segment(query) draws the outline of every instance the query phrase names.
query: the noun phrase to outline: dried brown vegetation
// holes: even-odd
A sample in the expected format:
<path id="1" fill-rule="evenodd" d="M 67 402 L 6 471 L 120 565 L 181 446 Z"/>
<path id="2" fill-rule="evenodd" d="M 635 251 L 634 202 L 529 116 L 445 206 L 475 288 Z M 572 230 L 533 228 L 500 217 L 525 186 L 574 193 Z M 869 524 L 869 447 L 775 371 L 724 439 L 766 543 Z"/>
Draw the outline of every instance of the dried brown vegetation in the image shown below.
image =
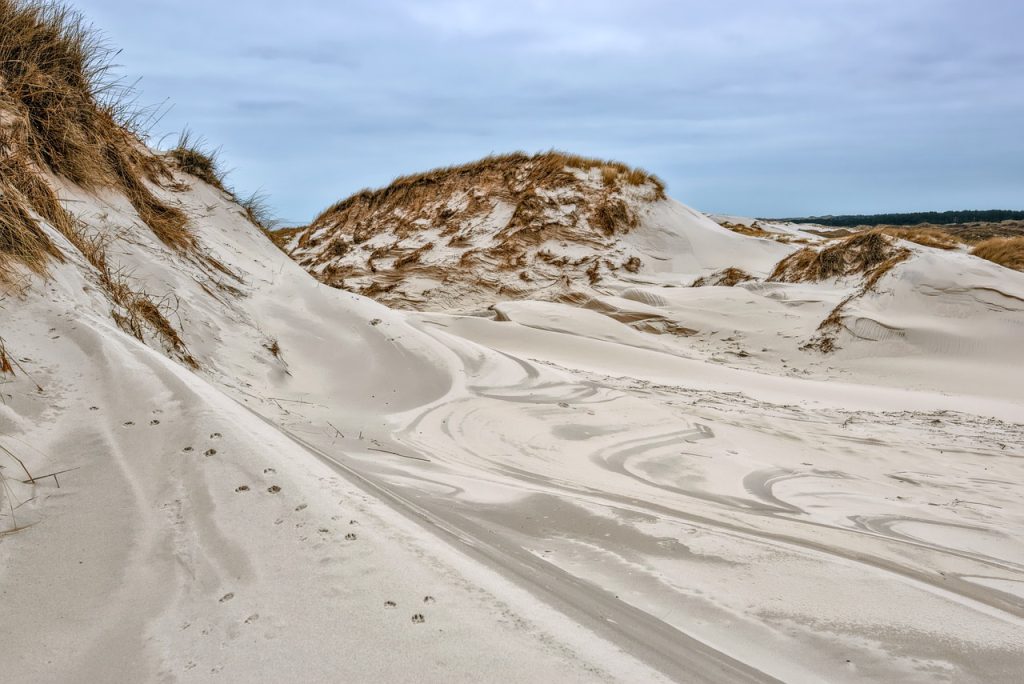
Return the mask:
<path id="1" fill-rule="evenodd" d="M 801 226 L 803 231 L 830 238 L 841 237 L 873 230 L 882 230 L 898 237 L 905 237 L 899 232 L 906 231 L 916 233 L 937 231 L 951 237 L 960 244 L 973 244 L 994 237 L 1015 237 L 1024 236 L 1024 220 L 1006 220 L 999 222 L 976 222 L 938 225 L 927 223 L 910 226 L 894 226 L 886 224 L 857 226 L 852 228 L 822 228 L 811 225 Z M 942 246 L 929 244 L 929 246 Z"/>
<path id="2" fill-rule="evenodd" d="M 971 254 L 1013 270 L 1024 271 L 1024 237 L 996 237 L 982 241 L 973 247 Z"/>
<path id="3" fill-rule="evenodd" d="M 0 339 L 0 373 L 13 374 L 14 372 L 13 366 L 8 355 L 4 341 L 1 337 Z"/>
<path id="4" fill-rule="evenodd" d="M 652 187 L 652 199 L 664 199 L 664 183 L 654 175 L 618 162 L 587 158 L 556 151 L 531 155 L 521 152 L 499 155 L 493 155 L 472 163 L 439 168 L 416 174 L 398 177 L 387 187 L 375 190 L 365 189 L 329 207 L 316 218 L 311 225 L 320 225 L 358 207 L 365 212 L 378 211 L 396 207 L 411 208 L 413 212 L 426 201 L 435 198 L 440 191 L 483 182 L 494 182 L 495 186 L 506 186 L 508 192 L 513 194 L 522 193 L 531 188 L 562 188 L 575 186 L 580 182 L 572 170 L 588 171 L 600 167 L 602 181 L 609 189 L 617 184 L 636 186 L 648 184 Z"/>
<path id="5" fill-rule="evenodd" d="M 56 247 L 38 223 L 39 217 L 51 223 L 60 213 L 40 186 L 47 184 L 47 173 L 88 189 L 112 188 L 124 192 L 143 220 L 162 241 L 179 250 L 195 246 L 183 212 L 159 199 L 148 186 L 170 178 L 166 166 L 146 150 L 138 135 L 139 113 L 126 106 L 125 89 L 108 78 L 109 52 L 75 12 L 62 5 L 24 0 L 0 0 L 0 161 L 4 172 L 0 180 L 4 233 L 0 248 L 6 267 L 14 260 L 42 273 L 47 259 L 58 256 Z M 64 225 L 52 224 L 63 233 Z"/>
<path id="6" fill-rule="evenodd" d="M 857 290 L 842 300 L 819 325 L 817 335 L 805 347 L 828 353 L 835 350 L 837 337 L 843 326 L 842 315 L 845 308 L 850 302 L 874 290 L 880 280 L 896 266 L 911 256 L 910 250 L 895 244 L 892 237 L 881 231 L 868 231 L 837 239 L 821 248 L 804 248 L 780 261 L 768 280 L 780 282 L 818 282 L 826 279 L 857 275 L 862 276 L 862 281 Z"/>
<path id="7" fill-rule="evenodd" d="M 331 206 L 306 227 L 271 234 L 277 245 L 286 245 L 294 258 L 323 282 L 380 298 L 393 306 L 403 306 L 402 278 L 449 283 L 464 280 L 469 270 L 477 275 L 476 289 L 506 292 L 526 292 L 562 279 L 593 285 L 601 280 L 604 270 L 638 271 L 643 263 L 626 255 L 607 268 L 592 259 L 544 257 L 546 247 L 556 243 L 602 251 L 639 225 L 641 203 L 664 199 L 664 184 L 650 173 L 616 162 L 586 158 L 553 151 L 534 155 L 520 153 L 492 156 L 473 163 L 437 169 L 396 179 L 390 186 L 376 190 L 364 190 Z M 516 282 L 498 276 L 503 273 L 516 277 Z"/>
<path id="8" fill-rule="evenodd" d="M 180 134 L 176 146 L 170 150 L 166 154 L 182 172 L 193 176 L 222 191 L 228 192 L 225 182 L 225 176 L 218 159 L 218 150 L 208 149 L 202 139 L 195 136 L 189 131 L 185 130 Z"/>
<path id="9" fill-rule="evenodd" d="M 719 219 L 714 219 L 719 225 L 731 231 L 745 236 L 771 240 L 782 243 L 791 244 L 791 243 L 802 244 L 809 243 L 808 239 L 780 232 L 774 232 L 766 230 L 761 226 L 760 222 L 755 220 L 751 225 L 747 225 L 740 223 L 735 223 Z"/>
<path id="10" fill-rule="evenodd" d="M 151 188 L 171 178 L 168 167 L 143 146 L 138 131 L 139 114 L 124 104 L 126 91 L 108 77 L 109 53 L 77 14 L 63 5 L 25 0 L 0 0 L 0 281 L 10 282 L 16 278 L 16 264 L 43 275 L 50 260 L 64 261 L 76 250 L 94 270 L 99 284 L 111 302 L 111 315 L 123 328 L 141 340 L 148 331 L 163 341 L 171 350 L 192 366 L 196 363 L 157 302 L 147 294 L 134 291 L 123 274 L 108 264 L 106 241 L 90 233 L 66 210 L 54 188 L 58 178 L 88 190 L 112 189 L 125 195 L 141 218 L 161 241 L 177 250 L 192 250 L 196 245 L 183 212 L 158 198 Z"/>
<path id="11" fill-rule="evenodd" d="M 230 188 L 228 192 L 237 204 L 241 207 L 246 218 L 266 233 L 272 231 L 277 221 L 274 216 L 266 194 L 256 191 L 244 197 L 237 196 Z"/>
<path id="12" fill-rule="evenodd" d="M 733 287 L 741 283 L 755 280 L 753 276 L 739 268 L 729 267 L 707 276 L 702 276 L 692 283 L 691 287 L 720 286 Z"/>
<path id="13" fill-rule="evenodd" d="M 940 228 L 919 226 L 907 227 L 886 226 L 876 229 L 881 233 L 929 247 L 947 250 L 957 249 L 963 242 L 957 237 Z"/>
<path id="14" fill-rule="evenodd" d="M 733 232 L 751 237 L 772 238 L 773 234 L 759 227 L 755 221 L 751 226 L 719 220 L 719 225 Z"/>
<path id="15" fill-rule="evenodd" d="M 300 233 L 305 229 L 302 227 L 294 227 L 290 228 L 269 229 L 264 231 L 268 238 L 281 250 L 285 251 L 288 244 Z M 331 245 L 333 250 L 345 250 L 340 254 L 334 254 L 341 257 L 347 249 L 347 244 L 343 240 L 339 240 L 340 246 Z"/>
<path id="16" fill-rule="evenodd" d="M 227 172 L 223 169 L 218 156 L 218 150 L 208 148 L 202 140 L 186 129 L 180 135 L 175 147 L 163 154 L 179 170 L 203 181 L 226 194 L 241 208 L 244 216 L 252 223 L 264 231 L 273 242 L 281 247 L 280 240 L 272 234 L 276 222 L 266 194 L 258 191 L 243 196 L 227 184 Z"/>
<path id="17" fill-rule="evenodd" d="M 769 281 L 786 282 L 816 282 L 827 279 L 860 274 L 869 274 L 895 258 L 898 262 L 910 256 L 909 250 L 895 245 L 889 237 L 880 232 L 873 231 L 857 234 L 834 241 L 821 248 L 809 247 L 797 251 L 780 261 L 769 277 Z"/>

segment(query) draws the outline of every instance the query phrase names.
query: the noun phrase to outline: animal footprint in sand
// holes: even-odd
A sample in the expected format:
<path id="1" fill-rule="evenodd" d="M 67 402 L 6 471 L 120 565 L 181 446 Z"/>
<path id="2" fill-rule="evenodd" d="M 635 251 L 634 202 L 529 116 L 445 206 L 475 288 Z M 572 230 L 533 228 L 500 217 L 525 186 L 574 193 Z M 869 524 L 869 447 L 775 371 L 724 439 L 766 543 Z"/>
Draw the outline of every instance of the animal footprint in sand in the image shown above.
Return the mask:
<path id="1" fill-rule="evenodd" d="M 234 598 L 234 594 L 233 592 L 229 592 L 223 596 L 219 599 L 219 602 L 222 603 L 229 601 Z"/>
<path id="2" fill-rule="evenodd" d="M 211 456 L 216 454 L 217 453 L 216 449 L 211 448 L 207 450 L 204 453 L 205 456 Z"/>
<path id="3" fill-rule="evenodd" d="M 183 448 L 183 452 L 191 452 L 193 451 L 193 447 L 191 446 L 187 446 Z"/>
<path id="4" fill-rule="evenodd" d="M 423 598 L 423 603 L 428 604 L 434 603 L 435 601 L 434 597 L 428 595 Z"/>
<path id="5" fill-rule="evenodd" d="M 249 486 L 245 485 L 240 485 L 242 486 L 237 487 L 235 491 L 238 492 L 242 492 L 249 491 Z"/>
<path id="6" fill-rule="evenodd" d="M 388 600 L 384 602 L 384 607 L 387 609 L 392 609 L 397 607 L 397 604 L 393 601 Z"/>
<path id="7" fill-rule="evenodd" d="M 272 493 L 277 493 L 281 491 L 281 487 L 277 486 L 278 485 L 273 485 L 267 489 L 268 492 L 274 494 Z"/>
<path id="8" fill-rule="evenodd" d="M 134 421 L 127 421 L 122 424 L 126 427 L 134 426 Z"/>
<path id="9" fill-rule="evenodd" d="M 259 618 L 259 614 L 255 613 L 246 618 L 244 622 L 247 624 L 252 624 L 256 622 Z"/>
<path id="10" fill-rule="evenodd" d="M 215 432 L 210 435 L 211 440 L 212 439 L 218 439 L 222 437 L 221 433 L 217 432 Z"/>
<path id="11" fill-rule="evenodd" d="M 273 468 L 265 468 L 263 471 L 264 474 L 275 474 L 276 470 Z"/>
<path id="12" fill-rule="evenodd" d="M 357 539 L 357 535 L 354 533 L 348 533 L 344 536 L 346 540 L 352 541 Z"/>
<path id="13" fill-rule="evenodd" d="M 307 508 L 307 504 L 304 503 L 299 505 L 294 509 L 297 512 L 301 511 Z"/>
<path id="14" fill-rule="evenodd" d="M 90 411 L 94 411 L 99 410 L 99 407 L 97 406 L 90 406 L 89 409 Z"/>
<path id="15" fill-rule="evenodd" d="M 160 421 L 158 419 L 154 419 L 150 421 L 149 424 L 151 426 L 159 425 L 160 423 Z"/>
<path id="16" fill-rule="evenodd" d="M 411 619 L 414 624 L 420 624 L 425 622 L 425 618 L 424 615 L 418 613 L 413 615 Z"/>

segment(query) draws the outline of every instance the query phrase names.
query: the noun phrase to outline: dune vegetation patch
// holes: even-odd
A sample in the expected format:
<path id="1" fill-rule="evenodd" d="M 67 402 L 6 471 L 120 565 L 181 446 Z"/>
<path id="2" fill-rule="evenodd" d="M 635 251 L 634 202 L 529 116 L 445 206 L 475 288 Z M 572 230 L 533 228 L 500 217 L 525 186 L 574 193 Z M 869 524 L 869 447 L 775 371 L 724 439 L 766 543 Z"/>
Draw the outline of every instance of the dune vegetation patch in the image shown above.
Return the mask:
<path id="1" fill-rule="evenodd" d="M 224 169 L 219 156 L 219 150 L 208 147 L 203 139 L 196 136 L 188 129 L 180 134 L 175 146 L 163 153 L 164 158 L 180 171 L 206 183 L 229 196 L 242 210 L 243 215 L 251 222 L 262 229 L 274 243 L 280 246 L 279 237 L 275 237 L 273 230 L 277 222 L 274 216 L 266 195 L 258 191 L 243 196 L 227 183 L 228 172 Z"/>
<path id="2" fill-rule="evenodd" d="M 972 255 L 982 258 L 1007 268 L 1019 271 L 1024 271 L 1024 237 L 995 237 L 983 241 L 975 245 L 971 251 Z"/>
<path id="3" fill-rule="evenodd" d="M 769 239 L 774 235 L 759 226 L 757 221 L 750 225 L 720 220 L 717 220 L 718 224 L 730 231 L 750 237 L 756 237 Z"/>
<path id="4" fill-rule="evenodd" d="M 710 216 L 718 225 L 732 232 L 749 237 L 771 240 L 786 244 L 805 244 L 811 241 L 807 238 L 782 232 L 766 230 L 759 220 L 754 220 L 749 224 L 733 222 L 722 218 Z"/>
<path id="5" fill-rule="evenodd" d="M 614 189 L 626 186 L 651 186 L 654 199 L 665 199 L 665 185 L 658 177 L 643 170 L 630 167 L 620 162 L 588 158 L 558 151 L 551 151 L 532 155 L 522 152 L 489 156 L 471 163 L 441 167 L 419 173 L 397 177 L 386 187 L 374 190 L 364 189 L 330 206 L 314 219 L 312 225 L 319 225 L 328 220 L 334 221 L 357 209 L 367 212 L 400 207 L 414 214 L 445 190 L 453 189 L 461 185 L 487 183 L 495 185 L 496 190 L 503 186 L 510 195 L 527 193 L 531 188 L 556 189 L 575 186 L 579 180 L 573 170 L 588 172 L 599 168 L 602 183 L 606 188 Z"/>
<path id="6" fill-rule="evenodd" d="M 897 244 L 892 236 L 880 231 L 873 230 L 833 240 L 823 246 L 803 248 L 778 262 L 768 281 L 792 283 L 814 283 L 830 279 L 857 276 L 861 278 L 859 287 L 839 303 L 819 325 L 816 334 L 804 347 L 828 353 L 836 350 L 838 336 L 844 327 L 843 312 L 850 302 L 874 290 L 881 279 L 900 263 L 912 256 L 910 250 Z"/>
<path id="7" fill-rule="evenodd" d="M 164 160 L 152 154 L 143 143 L 141 130 L 146 113 L 131 106 L 130 91 L 109 76 L 111 52 L 76 12 L 60 4 L 27 0 L 0 0 L 0 282 L 11 286 L 23 269 L 44 276 L 51 261 L 65 262 L 76 252 L 92 268 L 98 284 L 110 301 L 112 318 L 126 331 L 142 340 L 147 334 L 160 340 L 173 353 L 192 366 L 196 364 L 165 314 L 166 302 L 132 288 L 126 275 L 108 261 L 108 240 L 92 232 L 66 209 L 56 190 L 62 182 L 90 191 L 111 190 L 127 198 L 141 220 L 161 242 L 179 252 L 195 253 L 197 245 L 185 212 L 157 197 L 152 188 L 171 184 L 172 174 Z"/>
<path id="8" fill-rule="evenodd" d="M 196 247 L 184 212 L 158 198 L 149 187 L 171 179 L 168 167 L 144 147 L 139 134 L 145 113 L 130 107 L 127 90 L 109 75 L 111 53 L 76 13 L 63 5 L 23 0 L 0 0 L 0 162 L 5 172 L 0 179 L 0 193 L 4 198 L 6 236 L 0 245 L 5 259 L 19 261 L 38 273 L 55 251 L 45 234 L 34 222 L 40 217 L 50 222 L 57 213 L 39 186 L 49 174 L 89 190 L 111 188 L 125 194 L 142 219 L 162 242 L 180 251 Z M 61 231 L 60 221 L 53 226 Z"/>
<path id="9" fill-rule="evenodd" d="M 691 287 L 720 286 L 733 287 L 741 283 L 755 280 L 754 276 L 741 269 L 733 267 L 728 267 L 709 275 L 700 277 L 692 283 Z"/>
<path id="10" fill-rule="evenodd" d="M 956 249 L 962 245 L 963 241 L 956 236 L 938 227 L 925 227 L 921 226 L 913 227 L 885 226 L 877 229 L 880 233 L 905 240 L 924 246 L 946 250 Z"/>
<path id="11" fill-rule="evenodd" d="M 499 291 L 514 298 L 552 285 L 557 290 L 595 284 L 611 271 L 638 272 L 643 262 L 635 254 L 622 254 L 613 259 L 598 258 L 616 248 L 618 239 L 639 227 L 645 206 L 666 198 L 664 184 L 651 173 L 616 162 L 552 151 L 531 155 L 521 152 L 490 156 L 475 162 L 399 177 L 385 188 L 363 190 L 327 208 L 308 226 L 281 232 L 271 238 L 318 279 L 327 284 L 377 298 L 392 306 L 410 306 L 404 283 L 455 283 L 481 291 Z M 426 298 L 455 296 L 450 288 L 440 288 Z"/>
<path id="12" fill-rule="evenodd" d="M 910 256 L 910 251 L 895 244 L 892 238 L 880 232 L 872 231 L 856 234 L 833 241 L 821 247 L 806 247 L 786 257 L 778 263 L 769 277 L 769 281 L 794 283 L 801 282 L 819 282 L 827 279 L 858 275 L 863 275 L 870 280 L 880 268 L 886 270 Z"/>
<path id="13" fill-rule="evenodd" d="M 218 150 L 207 147 L 202 139 L 197 137 L 190 130 L 185 130 L 180 134 L 176 145 L 164 154 L 183 172 L 201 180 L 218 189 L 227 192 L 225 181 L 225 174 L 218 158 Z"/>

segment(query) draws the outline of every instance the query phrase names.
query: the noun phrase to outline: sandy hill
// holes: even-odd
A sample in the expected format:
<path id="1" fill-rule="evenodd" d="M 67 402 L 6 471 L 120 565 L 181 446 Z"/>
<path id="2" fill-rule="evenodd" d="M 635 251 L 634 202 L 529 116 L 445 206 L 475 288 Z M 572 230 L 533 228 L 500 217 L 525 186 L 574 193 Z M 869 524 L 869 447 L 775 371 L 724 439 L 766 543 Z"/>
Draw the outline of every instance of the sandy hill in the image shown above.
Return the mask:
<path id="1" fill-rule="evenodd" d="M 449 217 L 456 229 L 395 210 L 383 247 L 419 245 L 424 284 L 391 289 L 403 308 L 437 301 L 439 244 L 465 255 L 472 278 L 443 283 L 463 296 L 451 306 L 494 307 L 493 316 L 395 310 L 360 294 L 324 286 L 275 246 L 256 222 L 259 207 L 237 201 L 211 157 L 188 141 L 161 153 L 148 148 L 124 107 L 103 103 L 102 56 L 74 13 L 31 3 L 0 0 L 0 671 L 11 682 L 403 681 L 716 682 L 808 681 L 1013 682 L 1024 665 L 1024 505 L 1024 403 L 1018 359 L 1023 275 L 956 248 L 945 251 L 889 235 L 816 242 L 783 226 L 758 228 L 782 237 L 746 236 L 661 196 L 655 179 L 617 165 L 548 157 L 492 159 L 490 182 L 507 195 L 434 196 L 436 174 L 409 179 L 406 193 L 369 193 L 335 210 L 349 232 L 305 231 L 307 248 L 343 238 L 356 255 L 374 238 L 373 208 L 412 198 Z M 561 294 L 504 299 L 503 282 L 523 283 L 523 269 Z M 369 284 L 400 256 L 365 262 L 350 280 Z M 820 353 L 820 325 L 839 320 L 833 352 Z M 442 181 L 469 188 L 456 169 Z"/>
<path id="2" fill-rule="evenodd" d="M 131 111 L 104 100 L 103 53 L 80 17 L 61 7 L 0 0 L 0 541 L 0 670 L 9 682 L 278 681 L 479 681 L 498 671 L 515 680 L 661 677 L 639 661 L 614 649 L 545 605 L 536 604 L 490 567 L 457 552 L 383 499 L 374 486 L 332 459 L 386 446 L 393 429 L 387 416 L 441 399 L 452 391 L 453 372 L 441 347 L 378 303 L 319 285 L 277 249 L 228 190 L 209 155 L 186 144 L 162 154 L 150 150 L 133 128 Z M 314 447 L 309 428 L 332 438 Z"/>
<path id="3" fill-rule="evenodd" d="M 400 178 L 386 188 L 361 191 L 326 210 L 308 226 L 282 231 L 275 239 L 297 262 L 323 283 L 371 297 L 394 308 L 482 314 L 537 327 L 577 331 L 745 367 L 821 375 L 868 357 L 905 360 L 927 354 L 959 369 L 945 377 L 960 388 L 982 387 L 989 378 L 985 360 L 1010 364 L 1015 354 L 1014 331 L 1021 321 L 1024 286 L 1020 273 L 1012 271 L 1024 250 L 1013 238 L 968 245 L 955 235 L 928 228 L 887 227 L 828 237 L 805 225 L 701 214 L 667 197 L 657 177 L 622 164 L 551 152 L 531 156 L 516 153 Z M 633 336 L 635 331 L 689 336 L 675 340 Z M 590 328 L 575 320 L 586 315 Z"/>
<path id="4" fill-rule="evenodd" d="M 439 310 L 476 308 L 504 299 L 576 300 L 621 284 L 656 281 L 663 274 L 680 275 L 733 265 L 755 270 L 780 258 L 788 251 L 780 245 L 741 240 L 700 214 L 666 197 L 661 181 L 646 172 L 623 164 L 552 152 L 530 155 L 520 153 L 491 157 L 472 163 L 399 178 L 386 188 L 362 191 L 328 208 L 307 227 L 289 230 L 280 237 L 281 245 L 302 265 L 324 283 L 363 294 L 395 307 Z"/>

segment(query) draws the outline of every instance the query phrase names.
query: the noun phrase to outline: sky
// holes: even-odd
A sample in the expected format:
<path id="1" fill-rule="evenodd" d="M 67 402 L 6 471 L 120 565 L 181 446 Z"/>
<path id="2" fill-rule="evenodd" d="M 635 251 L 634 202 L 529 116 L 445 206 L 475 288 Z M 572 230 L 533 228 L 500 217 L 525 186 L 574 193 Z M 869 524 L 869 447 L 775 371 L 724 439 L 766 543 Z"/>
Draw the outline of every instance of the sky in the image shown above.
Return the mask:
<path id="1" fill-rule="evenodd" d="M 78 0 L 74 4 L 121 52 L 114 58 L 124 78 L 137 83 L 139 103 L 165 106 L 152 138 L 167 147 L 185 126 L 219 149 L 231 182 L 242 193 L 261 190 L 284 222 L 305 223 L 324 207 L 362 188 L 383 186 L 396 176 L 509 151 L 559 149 L 638 165 L 664 178 L 671 196 L 702 211 L 764 217 L 954 209 L 1024 209 L 1024 1 L 1004 0 L 509 0 L 246 0 Z"/>

